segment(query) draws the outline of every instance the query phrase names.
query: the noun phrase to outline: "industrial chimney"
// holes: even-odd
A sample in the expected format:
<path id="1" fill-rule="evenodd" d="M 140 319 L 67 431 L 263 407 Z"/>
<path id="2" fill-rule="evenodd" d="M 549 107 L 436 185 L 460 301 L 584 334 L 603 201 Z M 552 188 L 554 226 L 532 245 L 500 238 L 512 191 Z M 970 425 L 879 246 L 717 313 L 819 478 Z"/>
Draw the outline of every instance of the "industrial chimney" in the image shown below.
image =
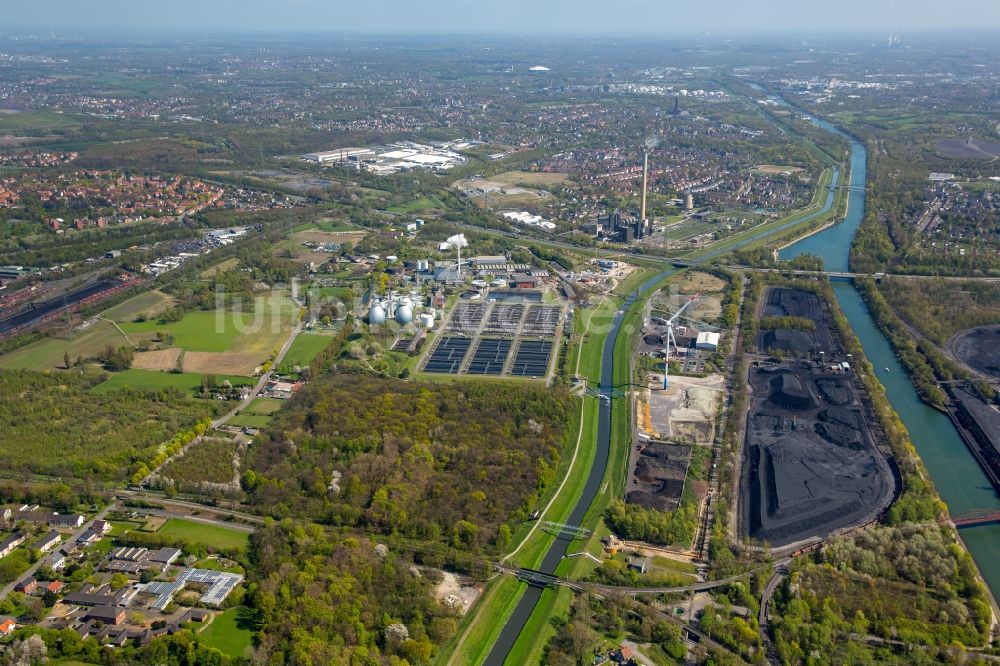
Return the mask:
<path id="1" fill-rule="evenodd" d="M 646 222 L 647 185 L 648 169 L 648 151 L 644 151 L 644 158 L 642 180 L 641 207 L 640 216 L 640 224 L 644 226 Z"/>

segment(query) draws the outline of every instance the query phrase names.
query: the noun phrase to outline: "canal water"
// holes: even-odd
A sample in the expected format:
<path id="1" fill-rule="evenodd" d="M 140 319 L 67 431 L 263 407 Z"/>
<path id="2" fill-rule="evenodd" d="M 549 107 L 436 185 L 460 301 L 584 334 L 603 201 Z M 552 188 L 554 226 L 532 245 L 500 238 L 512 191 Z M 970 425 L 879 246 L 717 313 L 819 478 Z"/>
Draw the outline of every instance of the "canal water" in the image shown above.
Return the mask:
<path id="1" fill-rule="evenodd" d="M 886 391 L 888 399 L 903 422 L 938 492 L 953 514 L 973 509 L 1000 509 L 1000 499 L 947 416 L 921 402 L 914 388 L 891 346 L 876 324 L 860 294 L 849 282 L 834 282 L 833 286 L 842 309 Z M 792 245 L 781 252 L 781 257 L 787 259 L 807 252 L 821 257 L 828 271 L 847 271 L 851 242 L 864 216 L 867 153 L 863 145 L 823 120 L 811 119 L 816 125 L 847 138 L 851 144 L 851 168 L 848 212 L 844 221 Z M 995 597 L 1000 597 L 1000 525 L 986 525 L 961 529 L 961 535 Z"/>

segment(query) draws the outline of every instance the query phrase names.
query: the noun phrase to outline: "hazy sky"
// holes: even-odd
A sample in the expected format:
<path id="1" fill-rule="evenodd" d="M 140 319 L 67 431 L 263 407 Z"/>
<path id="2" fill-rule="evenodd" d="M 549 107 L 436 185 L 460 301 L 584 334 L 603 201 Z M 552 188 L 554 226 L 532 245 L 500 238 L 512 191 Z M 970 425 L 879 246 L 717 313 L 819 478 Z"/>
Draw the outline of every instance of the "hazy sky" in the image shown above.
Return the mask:
<path id="1" fill-rule="evenodd" d="M 800 31 L 817 32 L 852 30 L 856 32 L 956 30 L 971 26 L 977 29 L 1000 29 L 1000 2 L 996 0 L 378 0 L 7 0 L 3 23 L 9 28 L 103 30 L 179 30 L 201 32 L 257 30 L 397 33 L 401 32 L 544 33 L 656 34 Z"/>

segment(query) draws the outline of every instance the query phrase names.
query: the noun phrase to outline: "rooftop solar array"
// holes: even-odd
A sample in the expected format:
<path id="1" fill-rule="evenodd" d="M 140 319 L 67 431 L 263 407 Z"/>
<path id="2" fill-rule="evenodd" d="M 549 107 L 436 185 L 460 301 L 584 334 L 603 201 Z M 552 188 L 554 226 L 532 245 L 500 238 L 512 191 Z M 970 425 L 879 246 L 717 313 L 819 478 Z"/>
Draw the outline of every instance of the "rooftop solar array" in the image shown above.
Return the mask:
<path id="1" fill-rule="evenodd" d="M 442 337 L 426 363 L 424 371 L 434 373 L 457 373 L 473 341 L 469 338 L 453 337 Z"/>
<path id="2" fill-rule="evenodd" d="M 549 341 L 535 340 L 525 340 L 520 343 L 515 358 L 511 371 L 511 375 L 526 377 L 540 377 L 546 375 L 551 357 L 553 343 Z"/>
<path id="3" fill-rule="evenodd" d="M 527 313 L 522 331 L 522 335 L 544 337 L 554 337 L 556 333 L 557 327 L 560 319 L 561 311 L 559 307 L 549 306 L 531 306 Z"/>
<path id="4" fill-rule="evenodd" d="M 144 593 L 157 597 L 149 607 L 158 610 L 164 610 L 171 602 L 175 594 L 190 584 L 208 586 L 199 601 L 208 605 L 216 606 L 220 605 L 243 579 L 241 575 L 227 572 L 203 569 L 188 568 L 179 574 L 176 580 L 172 582 L 155 581 L 145 584 L 142 589 Z"/>
<path id="5" fill-rule="evenodd" d="M 495 375 L 502 374 L 511 346 L 511 339 L 491 339 L 483 338 L 479 343 L 468 369 L 468 374 Z"/>

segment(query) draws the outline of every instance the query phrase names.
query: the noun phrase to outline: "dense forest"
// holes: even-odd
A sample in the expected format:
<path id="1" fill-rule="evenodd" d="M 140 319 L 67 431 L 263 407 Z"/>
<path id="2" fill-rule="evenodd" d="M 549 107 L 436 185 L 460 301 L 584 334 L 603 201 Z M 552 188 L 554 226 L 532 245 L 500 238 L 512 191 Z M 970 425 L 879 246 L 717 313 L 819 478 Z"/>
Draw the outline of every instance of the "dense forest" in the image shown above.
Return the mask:
<path id="1" fill-rule="evenodd" d="M 422 571 L 377 543 L 329 533 L 316 524 L 305 525 L 289 519 L 256 532 L 252 544 L 252 581 L 250 596 L 263 632 L 252 663 L 310 666 L 349 664 L 381 665 L 426 664 L 437 647 L 456 631 L 456 612 L 439 603 L 430 595 L 434 585 L 429 572 Z"/>
<path id="2" fill-rule="evenodd" d="M 880 293 L 899 314 L 922 334 L 938 345 L 944 345 L 950 337 L 961 331 L 975 327 L 1000 323 L 1000 284 L 973 280 L 963 281 L 940 279 L 909 279 L 894 277 L 885 279 L 878 285 Z"/>
<path id="3" fill-rule="evenodd" d="M 908 524 L 898 527 L 883 527 L 864 532 L 852 539 L 834 540 L 811 557 L 797 562 L 789 579 L 776 597 L 780 617 L 776 622 L 776 645 L 784 663 L 800 663 L 810 654 L 809 664 L 878 663 L 905 664 L 946 663 L 963 652 L 962 646 L 983 646 L 991 620 L 991 610 L 971 559 L 944 528 L 933 523 Z M 908 650 L 906 655 L 894 654 L 885 640 L 933 648 L 926 650 Z M 851 643 L 849 660 L 830 654 L 826 647 Z M 877 584 L 878 594 L 871 593 Z"/>
<path id="4" fill-rule="evenodd" d="M 5 424 L 4 439 L 5 468 L 14 471 L 84 478 L 90 476 L 122 480 L 133 464 L 154 458 L 160 445 L 221 407 L 212 402 L 190 399 L 176 389 L 157 391 L 141 391 L 129 389 L 105 393 L 93 393 L 89 390 L 107 377 L 102 373 L 72 371 L 57 373 L 3 370 L 0 375 L 0 423 Z"/>
<path id="5" fill-rule="evenodd" d="M 332 525 L 364 527 L 379 533 L 443 542 L 459 550 L 500 549 L 506 545 L 512 526 L 527 517 L 543 489 L 554 480 L 564 442 L 564 431 L 572 410 L 571 397 L 562 391 L 536 387 L 473 383 L 449 385 L 396 382 L 362 375 L 336 375 L 314 381 L 298 395 L 251 452 L 250 470 L 243 475 L 243 485 L 260 511 L 278 517 L 297 516 Z"/>

